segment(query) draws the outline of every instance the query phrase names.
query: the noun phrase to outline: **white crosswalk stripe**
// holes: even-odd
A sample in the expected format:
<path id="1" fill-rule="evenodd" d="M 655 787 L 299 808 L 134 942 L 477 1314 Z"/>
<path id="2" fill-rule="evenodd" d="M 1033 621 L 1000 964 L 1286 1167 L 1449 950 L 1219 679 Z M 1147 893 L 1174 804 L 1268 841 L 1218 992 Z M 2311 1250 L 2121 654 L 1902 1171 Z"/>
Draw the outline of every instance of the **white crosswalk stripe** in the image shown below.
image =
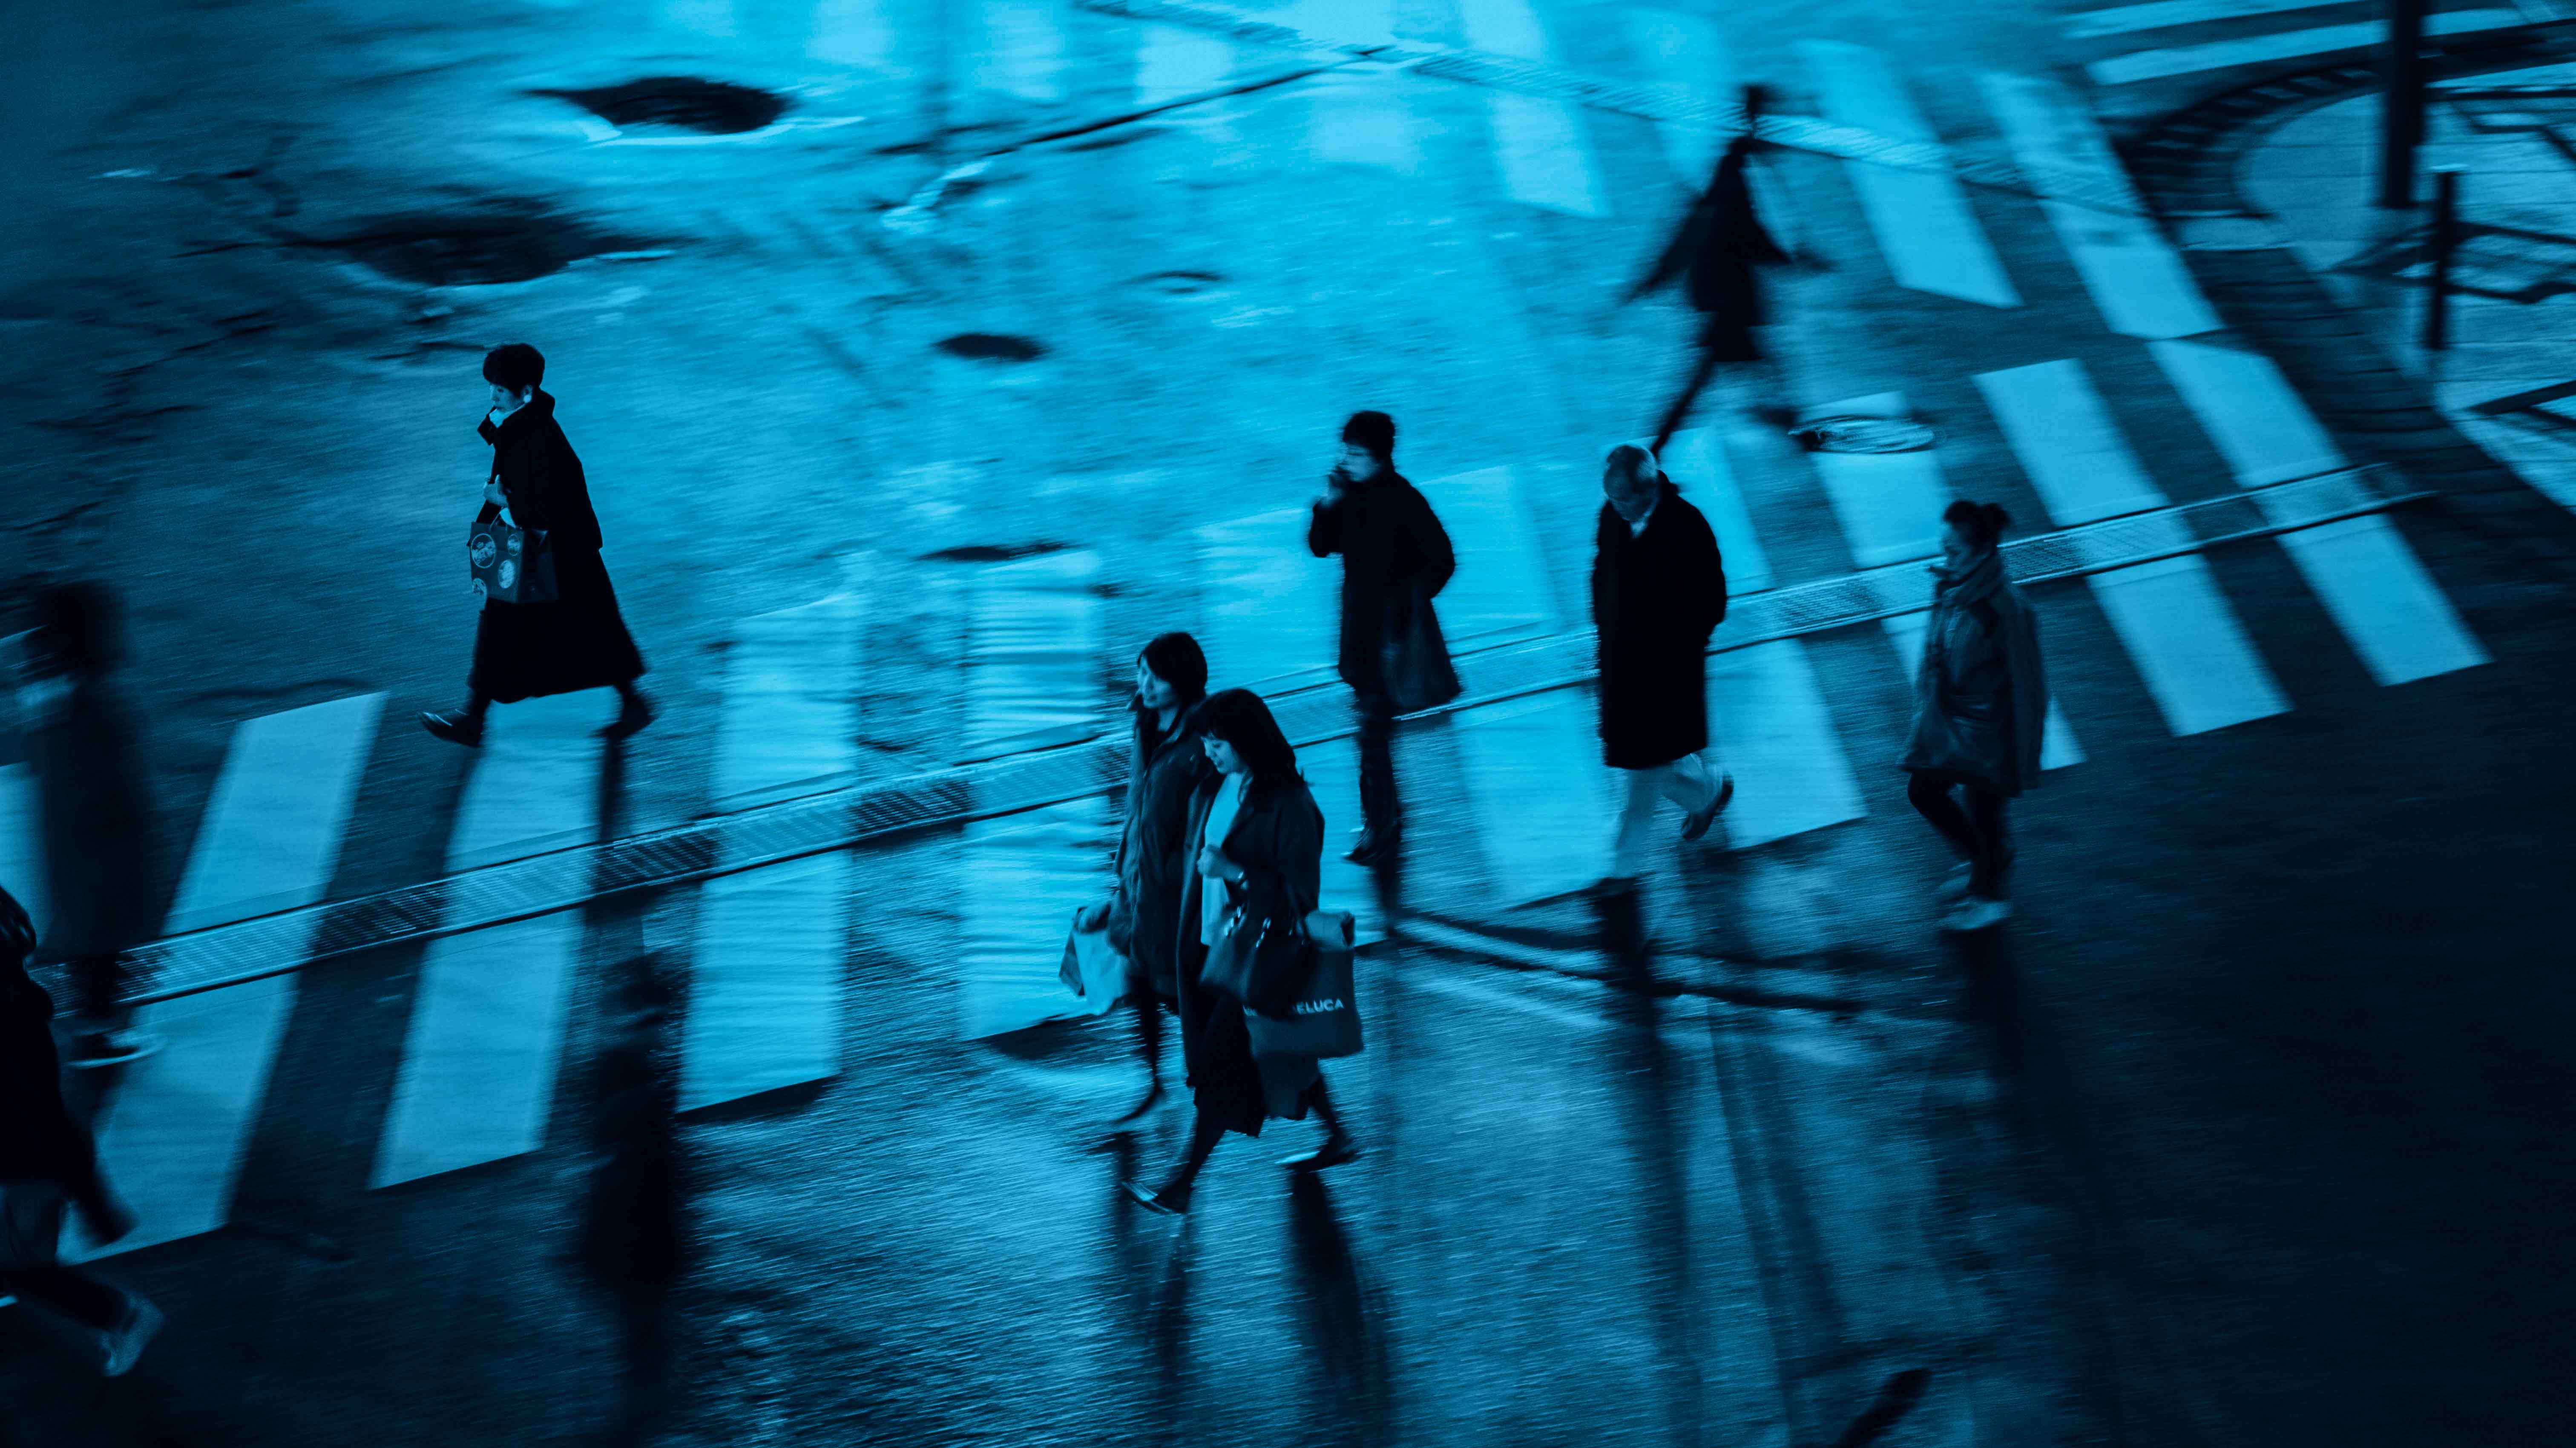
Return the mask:
<path id="1" fill-rule="evenodd" d="M 1715 428 L 1678 430 L 1659 459 L 1666 475 L 1689 496 L 1706 518 L 1720 546 L 1722 564 L 1731 594 L 1756 593 L 1773 586 L 1772 569 L 1754 528 L 1749 510 L 1722 439 Z M 1636 439 L 1633 444 L 1644 448 L 1651 439 Z"/>
<path id="2" fill-rule="evenodd" d="M 1337 562 L 1315 559 L 1304 544 L 1311 514 L 1302 507 L 1201 526 L 1195 532 L 1201 619 L 1198 634 L 1210 664 L 1210 676 L 1269 691 L 1287 680 L 1319 682 L 1333 666 L 1337 655 Z"/>
<path id="3" fill-rule="evenodd" d="M 2098 85 L 2113 86 L 2261 63 L 2275 63 L 2382 46 L 2388 29 L 2385 21 L 2367 21 L 2255 35 L 2207 43 L 2136 51 L 2087 65 L 2087 73 Z M 2522 12 L 2510 9 L 2478 9 L 2429 15 L 2423 27 L 2428 38 L 2513 28 L 2531 23 Z"/>
<path id="4" fill-rule="evenodd" d="M 1855 563 L 1864 569 L 1937 555 L 1942 511 L 1953 500 L 1936 449 L 1889 453 L 1813 453 L 1814 470 L 1840 524 Z M 1821 415 L 1896 418 L 1910 416 L 1910 408 L 1903 394 L 1886 393 L 1829 404 L 1816 410 Z"/>
<path id="5" fill-rule="evenodd" d="M 0 764 L 0 885 L 16 898 L 29 915 L 41 940 L 51 918 L 39 823 L 38 789 L 34 771 L 28 764 Z"/>
<path id="6" fill-rule="evenodd" d="M 1728 844 L 1744 849 L 1860 817 L 1864 812 L 1857 785 L 1811 662 L 1801 642 L 1790 638 L 1712 654 L 1708 666 L 1708 700 L 1713 754 L 1737 779 L 1737 797 L 1720 819 Z"/>
<path id="7" fill-rule="evenodd" d="M 1571 894 L 1595 884 L 1607 873 L 1613 807 L 1591 699 L 1583 693 L 1560 692 L 1458 713 L 1455 732 L 1477 818 L 1477 836 L 1499 904 L 1514 905 Z"/>
<path id="8" fill-rule="evenodd" d="M 1586 218 L 1600 218 L 1609 214 L 1581 111 L 1565 101 L 1491 89 L 1483 94 L 1505 191 L 1515 200 L 1533 207 Z M 1472 49 L 1539 62 L 1552 58 L 1544 27 L 1529 0 L 1459 0 L 1459 19 Z"/>
<path id="9" fill-rule="evenodd" d="M 1858 193 L 1871 228 L 1899 286 L 1996 307 L 2018 307 L 2020 300 L 1979 224 L 1960 185 L 1949 175 L 1848 161 L 1841 165 Z M 1940 139 L 1915 106 L 1887 59 L 1874 49 L 1838 41 L 1807 41 L 1800 44 L 1828 120 L 1899 141 L 1937 143 Z"/>
<path id="10" fill-rule="evenodd" d="M 1701 16 L 1657 9 L 1628 10 L 1625 17 L 1633 46 L 1654 75 L 1708 105 L 1729 101 L 1737 87 L 1732 56 L 1717 25 Z M 1694 121 L 1658 121 L 1657 131 L 1673 173 L 1694 191 L 1708 185 L 1728 137 L 1720 128 Z"/>
<path id="11" fill-rule="evenodd" d="M 1423 482 L 1417 486 L 1445 526 L 1458 557 L 1478 559 L 1479 567 L 1461 567 L 1438 601 L 1437 609 L 1445 636 L 1454 649 L 1553 632 L 1556 626 L 1530 518 L 1521 505 L 1511 468 L 1496 467 Z"/>
<path id="12" fill-rule="evenodd" d="M 1055 6 L 1044 0 L 981 0 L 976 10 L 984 42 L 978 53 L 973 79 L 982 88 L 1034 103 L 1052 103 L 1064 99 L 1065 42 Z"/>

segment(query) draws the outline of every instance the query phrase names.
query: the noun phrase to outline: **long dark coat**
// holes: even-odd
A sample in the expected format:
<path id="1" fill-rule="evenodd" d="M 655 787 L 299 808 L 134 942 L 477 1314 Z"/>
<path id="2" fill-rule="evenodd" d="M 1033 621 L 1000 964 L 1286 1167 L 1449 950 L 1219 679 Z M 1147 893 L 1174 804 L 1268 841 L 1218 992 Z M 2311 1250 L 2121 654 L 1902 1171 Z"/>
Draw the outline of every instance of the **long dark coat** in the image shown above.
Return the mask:
<path id="1" fill-rule="evenodd" d="M 1971 776 L 2014 796 L 2038 782 L 2048 696 L 2033 610 L 2003 572 L 1999 555 L 1989 552 L 1955 580 L 1936 570 L 1936 591 L 1916 680 L 1917 706 L 1901 768 Z"/>
<path id="2" fill-rule="evenodd" d="M 1601 731 L 1608 765 L 1639 770 L 1665 764 L 1707 747 L 1705 651 L 1710 635 L 1725 616 L 1727 599 L 1720 549 L 1703 515 L 1666 480 L 1641 535 L 1605 501 L 1599 516 L 1591 588 L 1600 677 Z"/>
<path id="3" fill-rule="evenodd" d="M 1130 989 L 1169 1001 L 1177 998 L 1174 952 L 1181 901 L 1191 863 L 1192 803 L 1199 786 L 1217 773 L 1206 755 L 1196 704 L 1180 711 L 1169 734 L 1157 731 L 1152 711 L 1136 710 L 1133 757 L 1125 804 L 1126 816 L 1116 863 L 1117 884 L 1108 922 L 1109 941 L 1131 962 Z"/>
<path id="4" fill-rule="evenodd" d="M 91 1133 L 69 1113 L 61 1093 L 60 1066 L 51 1024 L 54 1013 L 53 999 L 23 970 L 32 940 L 21 904 L 0 889 L 0 1182 L 41 1181 L 56 1183 L 74 1202 L 94 1202 L 99 1196 L 97 1160 Z"/>
<path id="5" fill-rule="evenodd" d="M 555 398 L 542 391 L 497 427 L 485 418 L 478 431 L 494 447 L 494 472 L 516 524 L 545 532 L 554 557 L 559 597 L 553 602 L 517 604 L 489 600 L 480 614 L 469 688 L 502 703 L 630 682 L 644 672 L 644 663 L 624 623 L 600 551 L 604 543 L 580 462 L 555 417 Z"/>
<path id="6" fill-rule="evenodd" d="M 1213 775 L 1201 783 L 1191 798 L 1188 863 L 1180 900 L 1175 964 L 1186 1073 L 1197 1110 L 1208 1120 L 1245 1135 L 1258 1136 L 1265 1118 L 1303 1119 L 1306 1091 L 1321 1074 L 1315 1059 L 1255 1058 L 1242 1003 L 1199 982 L 1209 951 L 1200 939 L 1202 878 L 1196 866 L 1197 847 L 1221 782 Z M 1324 815 L 1301 779 L 1269 791 L 1248 794 L 1222 844 L 1223 854 L 1246 874 L 1242 884 L 1221 883 L 1240 908 L 1244 929 L 1257 932 L 1272 917 L 1294 927 L 1319 906 Z"/>
<path id="7" fill-rule="evenodd" d="M 1638 291 L 1644 292 L 1663 286 L 1686 271 L 1688 300 L 1706 318 L 1703 345 L 1717 350 L 1721 361 L 1757 361 L 1762 356 L 1750 330 L 1768 320 L 1757 268 L 1790 260 L 1757 216 L 1746 172 L 1754 142 L 1739 136 L 1723 154 L 1709 188 L 1702 194 Z"/>
<path id="8" fill-rule="evenodd" d="M 145 943 L 158 933 L 161 899 L 154 805 L 140 727 L 130 704 L 108 680 L 73 677 L 68 695 L 30 725 L 27 738 L 38 791 L 39 832 L 50 908 L 42 954 L 49 959 L 111 954 Z"/>
<path id="9" fill-rule="evenodd" d="M 1343 560 L 1338 666 L 1343 680 L 1363 696 L 1383 693 L 1383 650 L 1392 606 L 1408 597 L 1404 591 L 1418 586 L 1426 597 L 1436 596 L 1456 571 L 1451 540 L 1421 493 L 1390 467 L 1369 479 L 1350 483 L 1338 501 L 1316 504 L 1309 528 L 1309 550 L 1318 558 L 1340 555 Z"/>

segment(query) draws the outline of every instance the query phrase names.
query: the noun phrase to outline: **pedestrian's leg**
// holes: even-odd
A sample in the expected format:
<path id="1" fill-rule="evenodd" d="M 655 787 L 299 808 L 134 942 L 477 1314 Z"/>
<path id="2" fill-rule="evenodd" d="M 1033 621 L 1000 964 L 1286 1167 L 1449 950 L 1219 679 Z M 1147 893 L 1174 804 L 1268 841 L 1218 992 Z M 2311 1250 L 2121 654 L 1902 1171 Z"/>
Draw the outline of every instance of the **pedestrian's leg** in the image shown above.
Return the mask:
<path id="1" fill-rule="evenodd" d="M 468 700 L 462 711 L 464 717 L 472 721 L 478 726 L 484 722 L 492 703 L 490 696 L 478 690 L 469 690 Z"/>
<path id="2" fill-rule="evenodd" d="M 0 1188 L 0 1287 L 27 1303 L 44 1308 L 76 1324 L 101 1332 L 113 1332 L 125 1318 L 130 1304 L 127 1296 L 86 1273 L 60 1263 L 58 1252 L 65 1205 L 60 1189 L 49 1182 L 20 1182 Z"/>
<path id="3" fill-rule="evenodd" d="M 1912 774 L 1908 789 L 1908 800 L 1964 860 L 1974 863 L 1979 856 L 1979 837 L 1977 831 L 1951 796 L 1952 780 L 1931 772 L 1919 771 Z"/>
<path id="4" fill-rule="evenodd" d="M 1224 1132 L 1223 1124 L 1204 1111 L 1195 1114 L 1190 1141 L 1183 1161 L 1159 1188 L 1149 1192 L 1131 1185 L 1126 1189 L 1144 1205 L 1154 1210 L 1172 1214 L 1184 1213 L 1188 1210 L 1196 1179 Z"/>
<path id="5" fill-rule="evenodd" d="M 124 974 L 117 953 L 103 952 L 75 956 L 67 962 L 78 1016 L 95 1031 L 112 1031 L 121 1023 L 124 1012 L 122 1001 Z"/>
<path id="6" fill-rule="evenodd" d="M 1124 1125 L 1144 1118 L 1161 1100 L 1165 1091 L 1160 1071 L 1164 1036 L 1163 1006 L 1148 987 L 1139 987 L 1131 999 L 1136 1017 L 1139 1050 L 1147 1069 L 1148 1087 L 1142 1099 L 1119 1119 L 1117 1124 Z"/>
<path id="7" fill-rule="evenodd" d="M 1650 451 L 1660 456 L 1667 442 L 1680 428 L 1697 398 L 1714 376 L 1720 364 L 1718 350 L 1703 339 L 1699 344 L 1693 369 L 1680 392 L 1660 422 Z"/>
<path id="8" fill-rule="evenodd" d="M 1644 875 L 1648 861 L 1648 841 L 1662 769 L 1621 769 L 1624 797 L 1613 839 L 1611 879 L 1624 882 L 1633 881 Z"/>
<path id="9" fill-rule="evenodd" d="M 620 716 L 602 731 L 607 737 L 620 738 L 630 736 L 648 725 L 656 716 L 656 712 L 632 679 L 614 685 L 621 702 Z"/>
<path id="10" fill-rule="evenodd" d="M 2002 899 L 2002 878 L 2009 860 L 2005 823 L 2005 797 L 2002 790 L 1975 780 L 1966 783 L 1967 816 L 1977 838 L 1978 850 L 1973 857 L 1969 893 L 1983 899 Z"/>
<path id="11" fill-rule="evenodd" d="M 1320 1073 L 1304 1095 L 1304 1101 L 1326 1128 L 1326 1139 L 1316 1150 L 1283 1159 L 1280 1164 L 1293 1170 L 1307 1171 L 1318 1170 L 1352 1160 L 1359 1154 L 1344 1120 L 1332 1102 L 1324 1078 Z"/>
<path id="12" fill-rule="evenodd" d="M 1359 786 L 1364 827 L 1363 848 L 1353 856 L 1367 855 L 1373 860 L 1401 831 L 1401 811 L 1392 757 L 1393 711 L 1388 700 L 1365 694 L 1358 701 Z"/>

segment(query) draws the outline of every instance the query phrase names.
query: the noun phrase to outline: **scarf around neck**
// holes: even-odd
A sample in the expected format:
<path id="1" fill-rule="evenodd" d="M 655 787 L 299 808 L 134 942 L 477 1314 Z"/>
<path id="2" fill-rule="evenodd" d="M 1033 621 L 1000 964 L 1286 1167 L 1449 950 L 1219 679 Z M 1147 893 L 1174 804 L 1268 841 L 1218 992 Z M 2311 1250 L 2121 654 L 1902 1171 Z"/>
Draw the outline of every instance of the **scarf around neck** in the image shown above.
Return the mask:
<path id="1" fill-rule="evenodd" d="M 1990 598 L 1999 591 L 2005 579 L 1999 549 L 1988 548 L 1971 560 L 1965 568 L 1954 573 L 1944 564 L 1935 563 L 1931 570 L 1936 578 L 1935 597 L 1961 607 L 1967 607 Z"/>

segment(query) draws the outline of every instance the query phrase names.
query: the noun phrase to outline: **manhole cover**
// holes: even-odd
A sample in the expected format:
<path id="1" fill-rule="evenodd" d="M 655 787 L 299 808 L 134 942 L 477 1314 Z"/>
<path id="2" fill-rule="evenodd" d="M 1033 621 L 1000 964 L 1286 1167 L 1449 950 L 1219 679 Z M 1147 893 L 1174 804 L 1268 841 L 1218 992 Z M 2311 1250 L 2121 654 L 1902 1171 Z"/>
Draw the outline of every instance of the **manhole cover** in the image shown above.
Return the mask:
<path id="1" fill-rule="evenodd" d="M 1032 361 L 1045 354 L 1045 349 L 1033 340 L 1022 337 L 1000 334 L 967 333 L 944 338 L 936 344 L 940 350 L 961 358 L 1021 362 Z"/>
<path id="2" fill-rule="evenodd" d="M 368 221 L 348 235 L 310 243 L 341 252 L 388 277 L 411 283 L 435 286 L 493 285 L 528 281 L 551 274 L 582 258 L 631 248 L 635 243 L 598 235 L 576 222 L 532 208 L 452 214 L 405 214 Z"/>
<path id="3" fill-rule="evenodd" d="M 1925 423 L 1911 419 L 1846 416 L 1807 421 L 1791 432 L 1809 451 L 1845 453 L 1887 453 L 1929 449 L 1937 439 L 1936 429 Z"/>
<path id="4" fill-rule="evenodd" d="M 571 91 L 543 90 L 536 93 L 569 100 L 619 127 L 661 126 L 717 134 L 735 134 L 758 130 L 776 121 L 789 106 L 786 100 L 768 92 L 731 83 L 688 77 L 649 77 L 614 86 Z"/>

